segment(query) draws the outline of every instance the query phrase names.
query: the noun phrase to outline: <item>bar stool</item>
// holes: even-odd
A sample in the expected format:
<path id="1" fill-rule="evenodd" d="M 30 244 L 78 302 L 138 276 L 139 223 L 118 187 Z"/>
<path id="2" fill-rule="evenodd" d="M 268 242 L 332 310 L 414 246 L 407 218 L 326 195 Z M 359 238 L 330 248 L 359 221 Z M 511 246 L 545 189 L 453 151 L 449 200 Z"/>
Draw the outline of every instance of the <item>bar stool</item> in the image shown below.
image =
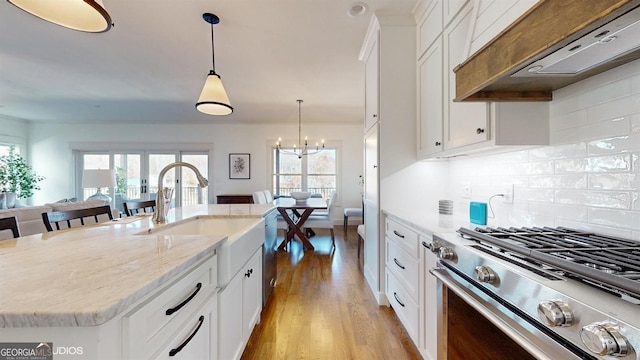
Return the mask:
<path id="1" fill-rule="evenodd" d="M 357 217 L 362 218 L 363 216 L 363 212 L 362 208 L 344 208 L 344 230 L 346 231 L 348 223 L 348 218 L 351 217 Z"/>

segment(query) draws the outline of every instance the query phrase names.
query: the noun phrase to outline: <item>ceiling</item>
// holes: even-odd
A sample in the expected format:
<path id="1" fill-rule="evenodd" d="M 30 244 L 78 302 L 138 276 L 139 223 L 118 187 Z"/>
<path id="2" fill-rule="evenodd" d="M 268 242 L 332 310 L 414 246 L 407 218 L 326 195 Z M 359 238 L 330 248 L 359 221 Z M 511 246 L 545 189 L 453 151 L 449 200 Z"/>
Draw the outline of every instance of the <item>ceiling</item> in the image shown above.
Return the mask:
<path id="1" fill-rule="evenodd" d="M 75 31 L 49 23 L 27 13 L 5 1 L 0 1 L 0 117 L 23 119 L 36 122 L 243 123 L 298 122 L 298 99 L 302 99 L 302 122 L 361 123 L 364 107 L 364 67 L 358 56 L 373 11 L 410 14 L 417 0 L 367 0 L 369 11 L 361 16 L 351 17 L 347 13 L 354 0 L 102 0 L 115 26 L 107 32 L 95 34 Z M 212 64 L 210 25 L 201 18 L 206 11 L 220 16 L 220 23 L 214 26 L 216 72 L 221 76 L 234 110 L 230 116 L 209 116 L 196 111 L 195 104 Z"/>

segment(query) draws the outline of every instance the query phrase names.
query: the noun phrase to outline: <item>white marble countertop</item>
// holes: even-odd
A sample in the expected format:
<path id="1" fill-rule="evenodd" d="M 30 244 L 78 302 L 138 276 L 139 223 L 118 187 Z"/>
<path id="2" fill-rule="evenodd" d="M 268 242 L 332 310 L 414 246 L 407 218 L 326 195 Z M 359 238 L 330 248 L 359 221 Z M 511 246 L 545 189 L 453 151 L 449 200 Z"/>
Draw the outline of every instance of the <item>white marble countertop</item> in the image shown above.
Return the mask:
<path id="1" fill-rule="evenodd" d="M 0 327 L 94 326 L 102 324 L 118 315 L 130 305 L 161 286 L 176 275 L 209 255 L 223 243 L 225 236 L 137 234 L 149 229 L 167 226 L 198 216 L 219 217 L 260 217 L 275 209 L 272 205 L 230 204 L 226 205 L 197 205 L 170 210 L 165 224 L 154 224 L 149 216 L 136 216 L 84 227 L 0 241 Z"/>
<path id="2" fill-rule="evenodd" d="M 390 218 L 404 223 L 415 228 L 421 232 L 432 235 L 442 235 L 454 233 L 461 227 L 466 227 L 472 229 L 482 225 L 474 224 L 470 222 L 468 215 L 465 216 L 457 214 L 449 215 L 443 215 L 433 211 L 411 211 L 404 209 L 390 208 L 382 210 L 384 214 Z"/>

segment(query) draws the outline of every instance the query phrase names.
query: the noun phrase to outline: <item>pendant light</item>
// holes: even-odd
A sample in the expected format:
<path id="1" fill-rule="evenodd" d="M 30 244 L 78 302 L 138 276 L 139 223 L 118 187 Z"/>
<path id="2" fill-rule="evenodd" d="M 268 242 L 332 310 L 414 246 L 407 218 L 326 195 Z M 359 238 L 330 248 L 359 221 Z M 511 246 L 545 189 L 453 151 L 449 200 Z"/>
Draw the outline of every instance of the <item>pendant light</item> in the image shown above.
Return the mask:
<path id="1" fill-rule="evenodd" d="M 78 31 L 95 33 L 106 32 L 112 27 L 112 20 L 102 4 L 102 0 L 42 0 L 38 1 L 30 0 L 7 0 L 8 2 L 29 13 L 52 23 Z"/>
<path id="2" fill-rule="evenodd" d="M 299 111 L 298 122 L 298 143 L 293 145 L 293 150 L 283 149 L 281 145 L 281 138 L 279 138 L 276 144 L 278 151 L 284 154 L 290 155 L 294 155 L 301 159 L 303 155 L 304 156 L 316 154 L 323 151 L 325 147 L 324 139 L 322 142 L 322 147 L 320 148 L 318 143 L 316 143 L 315 149 L 308 149 L 308 140 L 305 135 L 304 143 L 301 143 L 301 105 L 304 100 L 297 99 Z"/>
<path id="3" fill-rule="evenodd" d="M 214 37 L 213 36 L 213 25 L 219 23 L 219 19 L 216 15 L 209 13 L 203 13 L 203 19 L 211 25 L 212 61 L 212 69 L 207 77 L 201 94 L 195 106 L 198 111 L 211 115 L 227 115 L 233 113 L 233 108 L 231 105 L 219 75 L 215 71 Z"/>

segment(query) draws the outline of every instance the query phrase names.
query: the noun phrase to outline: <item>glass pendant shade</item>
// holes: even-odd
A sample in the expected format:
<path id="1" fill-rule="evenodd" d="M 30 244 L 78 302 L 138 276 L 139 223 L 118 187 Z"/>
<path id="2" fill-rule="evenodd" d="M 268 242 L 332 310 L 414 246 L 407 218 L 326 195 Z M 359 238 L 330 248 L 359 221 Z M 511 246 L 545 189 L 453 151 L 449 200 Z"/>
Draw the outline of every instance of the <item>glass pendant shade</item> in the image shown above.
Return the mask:
<path id="1" fill-rule="evenodd" d="M 112 25 L 112 20 L 102 4 L 102 0 L 8 0 L 8 2 L 31 14 L 58 25 L 79 31 L 96 33 L 108 31 Z"/>
<path id="2" fill-rule="evenodd" d="M 211 115 L 227 115 L 233 113 L 233 108 L 230 104 L 230 102 L 221 80 L 219 76 L 215 72 L 211 71 L 207 77 L 206 81 L 200 96 L 196 104 L 196 109 L 203 113 Z"/>

